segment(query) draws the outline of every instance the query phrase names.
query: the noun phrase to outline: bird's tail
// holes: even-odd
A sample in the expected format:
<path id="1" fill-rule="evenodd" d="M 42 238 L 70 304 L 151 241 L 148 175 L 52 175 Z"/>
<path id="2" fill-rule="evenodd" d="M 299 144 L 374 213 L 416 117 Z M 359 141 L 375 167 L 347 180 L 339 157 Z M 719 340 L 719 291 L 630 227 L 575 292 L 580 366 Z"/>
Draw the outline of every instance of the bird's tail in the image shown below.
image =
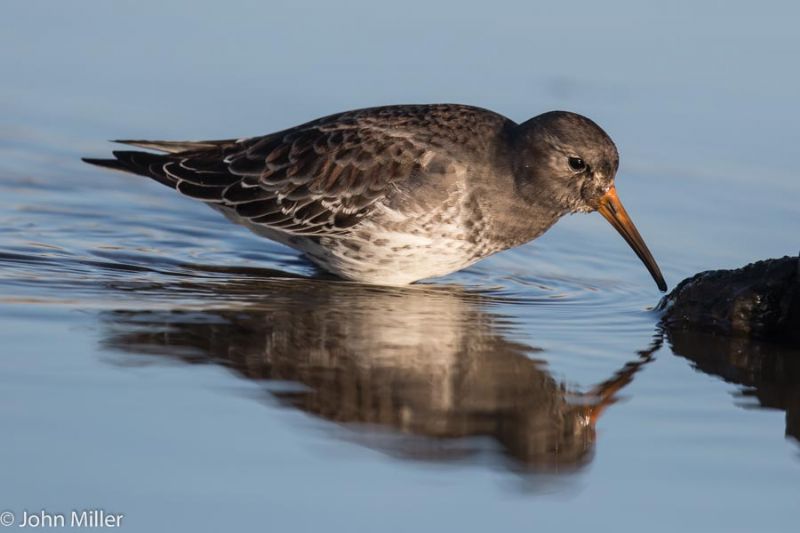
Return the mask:
<path id="1" fill-rule="evenodd" d="M 175 188 L 176 180 L 168 175 L 164 168 L 165 164 L 170 162 L 170 156 L 166 155 L 137 151 L 113 151 L 114 159 L 106 159 L 82 158 L 83 162 L 102 167 L 149 177 L 160 183 Z"/>
<path id="2" fill-rule="evenodd" d="M 236 139 L 227 139 L 223 140 L 187 141 L 140 140 L 114 140 L 112 142 L 168 153 L 176 153 L 212 150 L 216 148 L 222 148 L 236 143 Z"/>
<path id="3" fill-rule="evenodd" d="M 165 165 L 170 162 L 180 158 L 181 154 L 194 155 L 204 152 L 208 153 L 221 152 L 237 144 L 235 138 L 226 140 L 194 141 L 127 140 L 117 140 L 112 142 L 130 145 L 142 148 L 160 151 L 163 154 L 139 151 L 113 151 L 114 159 L 82 158 L 84 162 L 101 167 L 140 175 L 149 177 L 163 184 L 175 188 L 177 179 L 166 172 Z"/>
<path id="4" fill-rule="evenodd" d="M 114 170 L 127 171 L 127 169 L 119 160 L 115 159 L 84 158 L 82 158 L 82 161 L 97 166 L 112 169 Z"/>

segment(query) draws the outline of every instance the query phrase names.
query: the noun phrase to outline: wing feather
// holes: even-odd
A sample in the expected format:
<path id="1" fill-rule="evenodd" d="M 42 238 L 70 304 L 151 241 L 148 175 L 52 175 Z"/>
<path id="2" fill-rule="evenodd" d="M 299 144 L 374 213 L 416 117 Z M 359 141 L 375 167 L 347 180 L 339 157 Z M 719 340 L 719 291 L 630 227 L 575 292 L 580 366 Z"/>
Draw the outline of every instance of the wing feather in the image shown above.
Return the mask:
<path id="1" fill-rule="evenodd" d="M 391 193 L 406 184 L 422 179 L 435 180 L 473 138 L 482 143 L 480 128 L 491 134 L 511 121 L 488 111 L 462 106 L 444 104 L 429 106 L 393 106 L 353 111 L 327 117 L 291 129 L 261 137 L 235 140 L 188 142 L 149 141 L 121 141 L 133 145 L 168 152 L 164 155 L 141 152 L 115 152 L 116 160 L 91 160 L 96 163 L 149 176 L 176 189 L 183 194 L 228 209 L 251 222 L 296 235 L 337 235 L 358 223 Z M 425 170 L 426 162 L 435 159 L 441 171 Z"/>

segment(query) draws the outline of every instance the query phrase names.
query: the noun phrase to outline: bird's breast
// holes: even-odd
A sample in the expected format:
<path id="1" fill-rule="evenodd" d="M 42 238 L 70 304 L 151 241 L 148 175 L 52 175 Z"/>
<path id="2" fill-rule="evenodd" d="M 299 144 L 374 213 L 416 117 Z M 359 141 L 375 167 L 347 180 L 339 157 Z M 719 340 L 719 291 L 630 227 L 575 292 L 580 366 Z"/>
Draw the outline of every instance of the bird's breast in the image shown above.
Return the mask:
<path id="1" fill-rule="evenodd" d="M 348 235 L 324 239 L 304 250 L 309 257 L 323 268 L 343 277 L 362 282 L 401 285 L 427 278 L 442 276 L 465 267 L 498 249 L 476 237 L 476 226 L 467 221 L 461 203 L 444 201 L 435 209 L 416 209 L 406 205 L 404 209 L 396 209 L 383 205 L 378 207 L 369 218 L 355 228 Z"/>

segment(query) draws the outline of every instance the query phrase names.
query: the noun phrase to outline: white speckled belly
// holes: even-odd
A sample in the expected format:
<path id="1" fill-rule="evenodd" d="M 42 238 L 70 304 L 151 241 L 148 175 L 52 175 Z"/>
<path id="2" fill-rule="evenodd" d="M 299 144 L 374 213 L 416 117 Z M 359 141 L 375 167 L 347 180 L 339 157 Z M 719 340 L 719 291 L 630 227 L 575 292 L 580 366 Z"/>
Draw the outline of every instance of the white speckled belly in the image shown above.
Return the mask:
<path id="1" fill-rule="evenodd" d="M 399 212 L 380 205 L 369 219 L 357 225 L 346 235 L 313 237 L 309 236 L 295 236 L 250 222 L 225 209 L 220 209 L 227 217 L 259 234 L 303 252 L 309 259 L 323 269 L 343 278 L 365 283 L 388 285 L 406 285 L 422 279 L 442 276 L 466 267 L 495 250 L 482 250 L 470 239 L 462 218 L 461 199 L 455 195 L 434 211 Z"/>
<path id="2" fill-rule="evenodd" d="M 467 241 L 437 236 L 429 236 L 416 234 L 377 230 L 370 234 L 370 240 L 359 238 L 357 234 L 352 237 L 337 239 L 329 239 L 325 247 L 313 246 L 304 250 L 310 259 L 325 269 L 347 279 L 368 283 L 391 285 L 403 285 L 427 278 L 441 276 L 463 268 L 475 262 L 480 257 L 475 257 L 473 253 L 474 246 Z"/>

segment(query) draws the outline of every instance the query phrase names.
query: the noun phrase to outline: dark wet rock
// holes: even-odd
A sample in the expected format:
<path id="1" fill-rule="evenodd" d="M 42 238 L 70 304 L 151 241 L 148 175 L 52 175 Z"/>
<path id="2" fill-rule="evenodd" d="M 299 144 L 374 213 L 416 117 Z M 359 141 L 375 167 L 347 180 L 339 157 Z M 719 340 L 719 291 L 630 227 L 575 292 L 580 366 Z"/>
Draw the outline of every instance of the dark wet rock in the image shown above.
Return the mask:
<path id="1" fill-rule="evenodd" d="M 760 261 L 735 270 L 719 270 L 703 272 L 681 282 L 670 294 L 663 298 L 658 307 L 663 312 L 662 325 L 667 331 L 692 330 L 727 336 L 741 336 L 800 345 L 800 260 L 795 256 Z"/>
<path id="2" fill-rule="evenodd" d="M 746 407 L 755 406 L 786 411 L 786 435 L 800 441 L 800 259 L 794 256 L 756 262 L 739 269 L 702 272 L 682 282 L 658 305 L 664 312 L 660 323 L 673 352 L 689 360 L 698 371 L 717 376 L 738 387 L 737 402 Z"/>

